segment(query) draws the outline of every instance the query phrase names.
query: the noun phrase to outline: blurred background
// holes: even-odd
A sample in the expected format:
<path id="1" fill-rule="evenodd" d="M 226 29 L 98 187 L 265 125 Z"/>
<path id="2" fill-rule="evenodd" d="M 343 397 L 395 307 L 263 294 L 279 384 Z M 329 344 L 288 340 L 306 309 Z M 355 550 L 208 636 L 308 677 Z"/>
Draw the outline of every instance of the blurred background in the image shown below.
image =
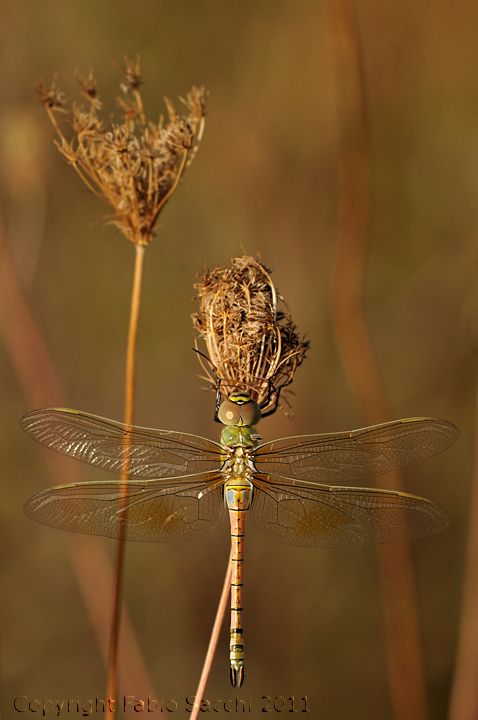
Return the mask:
<path id="1" fill-rule="evenodd" d="M 45 388 L 42 375 L 24 380 L 38 349 L 13 338 L 28 306 L 68 406 L 121 421 L 123 412 L 125 353 L 134 248 L 101 219 L 107 212 L 53 147 L 54 131 L 32 90 L 41 74 L 48 83 L 55 73 L 71 101 L 80 99 L 74 73 L 95 68 L 106 117 L 115 118 L 120 75 L 112 63 L 141 54 L 144 108 L 152 120 L 165 111 L 163 95 L 175 100 L 197 84 L 210 90 L 205 135 L 196 158 L 161 217 L 155 241 L 147 250 L 138 345 L 136 424 L 218 437 L 220 428 L 213 421 L 214 395 L 202 390 L 192 333 L 196 274 L 247 252 L 262 256 L 300 331 L 310 340 L 310 351 L 293 384 L 293 421 L 278 413 L 260 426 L 264 440 L 287 435 L 348 430 L 363 425 L 333 337 L 330 295 L 339 220 L 339 87 L 328 7 L 307 0 L 225 3 L 220 0 L 153 0 L 65 3 L 59 0 L 5 2 L 1 8 L 0 165 L 2 247 L 14 263 L 3 268 L 18 284 L 1 310 L 4 345 L 0 344 L 1 554 L 1 669 L 4 718 L 14 717 L 14 697 L 88 700 L 104 694 L 106 671 L 85 595 L 105 592 L 94 584 L 81 590 L 67 534 L 33 523 L 21 511 L 29 496 L 58 482 L 71 482 L 67 461 L 62 480 L 52 479 L 47 452 L 22 433 L 18 422 Z M 471 490 L 477 334 L 478 45 L 476 41 L 478 6 L 470 0 L 366 1 L 359 3 L 358 22 L 363 51 L 369 113 L 372 211 L 363 292 L 368 332 L 392 412 L 388 419 L 425 415 L 454 421 L 463 434 L 456 447 L 405 474 L 406 490 L 430 498 L 448 512 L 451 525 L 440 534 L 412 543 L 430 719 L 446 718 L 456 656 Z M 307 698 L 312 718 L 379 720 L 391 716 L 379 572 L 375 549 L 307 550 L 279 545 L 249 527 L 246 540 L 245 593 L 246 682 L 238 696 L 252 701 L 251 717 L 262 717 L 262 696 Z M 227 525 L 200 540 L 176 545 L 128 544 L 124 595 L 154 696 L 175 700 L 183 718 L 186 696 L 194 695 L 228 560 Z M 235 698 L 228 676 L 228 635 L 225 623 L 206 694 L 208 700 Z M 108 474 L 87 469 L 86 479 L 110 479 Z M 100 545 L 113 558 L 114 542 L 101 539 Z"/>

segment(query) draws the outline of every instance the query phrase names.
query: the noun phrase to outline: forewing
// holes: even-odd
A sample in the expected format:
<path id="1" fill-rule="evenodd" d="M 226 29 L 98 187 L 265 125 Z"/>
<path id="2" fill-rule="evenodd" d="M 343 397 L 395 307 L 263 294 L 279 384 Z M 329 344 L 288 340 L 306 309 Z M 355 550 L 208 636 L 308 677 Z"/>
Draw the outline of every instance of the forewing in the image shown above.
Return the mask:
<path id="1" fill-rule="evenodd" d="M 78 411 L 65 409 L 44 409 L 29 413 L 21 421 L 23 429 L 38 442 L 61 453 L 98 467 L 118 472 L 127 471 L 129 475 L 147 478 L 167 478 L 219 469 L 221 465 L 221 447 L 212 441 L 190 434 L 129 426 L 110 420 Z"/>
<path id="2" fill-rule="evenodd" d="M 337 484 L 352 480 L 360 480 L 418 463 L 445 450 L 459 438 L 459 431 L 454 425 L 446 421 L 426 418 L 410 418 L 344 433 L 302 436 L 285 438 L 260 445 L 255 452 L 255 465 L 259 473 L 268 473 L 287 478 L 296 478 L 303 482 L 321 482 Z"/>
<path id="3" fill-rule="evenodd" d="M 334 487 L 312 488 L 308 486 L 294 485 L 286 486 L 267 476 L 257 476 L 254 480 L 254 491 L 251 513 L 253 522 L 256 527 L 286 544 L 308 547 L 342 547 L 391 542 L 415 538 L 435 533 L 448 525 L 448 518 L 443 510 L 428 500 L 404 493 L 364 488 Z"/>
<path id="4" fill-rule="evenodd" d="M 83 483 L 60 486 L 42 491 L 28 500 L 24 509 L 27 515 L 37 521 L 55 528 L 76 532 L 118 538 L 123 527 L 125 540 L 164 542 L 190 539 L 213 529 L 223 517 L 225 508 L 222 493 L 223 478 L 218 473 L 204 473 L 184 478 L 178 477 L 167 482 L 159 481 L 128 481 L 126 496 L 124 483 L 114 481 L 106 482 Z"/>

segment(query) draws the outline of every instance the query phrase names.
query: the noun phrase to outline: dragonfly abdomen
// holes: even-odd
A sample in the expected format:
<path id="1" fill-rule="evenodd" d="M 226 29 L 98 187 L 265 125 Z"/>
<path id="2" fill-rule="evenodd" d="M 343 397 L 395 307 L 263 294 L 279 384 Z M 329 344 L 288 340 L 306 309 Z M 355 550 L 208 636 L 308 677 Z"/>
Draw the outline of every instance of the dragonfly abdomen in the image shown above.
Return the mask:
<path id="1" fill-rule="evenodd" d="M 252 498 L 252 482 L 246 477 L 240 476 L 229 479 L 224 486 L 225 502 L 229 510 L 231 529 L 231 559 L 232 567 L 231 590 L 230 658 L 230 672 L 231 682 L 234 687 L 241 687 L 244 677 L 244 660 L 243 621 L 242 617 L 243 609 L 243 575 L 242 570 L 244 553 L 243 552 L 246 513 L 250 506 Z"/>
<path id="2" fill-rule="evenodd" d="M 243 575 L 242 571 L 243 561 L 243 550 L 246 509 L 230 510 L 231 534 L 231 557 L 232 567 L 231 590 L 231 614 L 230 637 L 230 675 L 232 687 L 241 687 L 244 677 L 244 653 L 243 630 Z"/>

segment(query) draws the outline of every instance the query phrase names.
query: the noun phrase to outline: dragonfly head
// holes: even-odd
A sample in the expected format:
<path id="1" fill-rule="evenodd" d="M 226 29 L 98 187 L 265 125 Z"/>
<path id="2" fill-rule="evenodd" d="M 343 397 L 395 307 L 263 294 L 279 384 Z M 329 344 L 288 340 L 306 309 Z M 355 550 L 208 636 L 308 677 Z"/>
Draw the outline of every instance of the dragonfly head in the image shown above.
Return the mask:
<path id="1" fill-rule="evenodd" d="M 239 392 L 230 394 L 227 400 L 223 401 L 218 410 L 218 417 L 221 422 L 228 426 L 252 426 L 257 424 L 261 417 L 261 409 L 257 402 L 253 401 L 248 393 Z"/>

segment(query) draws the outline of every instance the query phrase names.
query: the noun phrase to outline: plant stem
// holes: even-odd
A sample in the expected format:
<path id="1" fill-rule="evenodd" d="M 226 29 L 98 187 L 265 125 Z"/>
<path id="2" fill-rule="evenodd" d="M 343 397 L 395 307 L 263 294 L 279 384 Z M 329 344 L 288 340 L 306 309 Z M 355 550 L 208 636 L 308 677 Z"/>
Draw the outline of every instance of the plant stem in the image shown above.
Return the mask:
<path id="1" fill-rule="evenodd" d="M 340 131 L 339 150 L 340 213 L 334 273 L 331 294 L 332 316 L 335 336 L 340 356 L 360 413 L 366 424 L 385 422 L 390 416 L 390 409 L 369 335 L 363 305 L 363 284 L 372 205 L 367 80 L 355 0 L 330 0 L 328 6 L 332 45 L 338 72 L 338 95 Z M 378 548 L 384 611 L 391 702 L 395 720 L 427 720 L 428 714 L 415 580 L 409 543 L 404 542 Z M 391 490 L 401 490 L 400 473 L 390 473 L 385 488 Z"/>
<path id="2" fill-rule="evenodd" d="M 126 364 L 125 403 L 124 421 L 125 425 L 132 425 L 134 417 L 134 400 L 137 334 L 138 326 L 145 246 L 140 244 L 136 244 L 134 276 L 131 302 Z M 107 693 L 107 698 L 116 699 L 118 674 L 118 648 L 122 603 L 122 584 L 125 550 L 124 523 L 122 523 L 117 545 L 113 595 Z M 122 487 L 121 514 L 125 519 L 125 507 L 127 498 L 128 468 L 128 463 L 126 459 L 121 478 Z M 124 450 L 127 457 L 128 440 L 126 438 Z M 110 711 L 107 707 L 105 717 L 110 717 Z"/>
<path id="3" fill-rule="evenodd" d="M 478 715 L 478 690 L 476 681 L 478 666 L 478 617 L 476 611 L 478 596 L 478 392 L 476 399 L 474 449 L 471 493 L 464 583 L 461 602 L 461 613 L 453 681 L 448 716 L 449 720 L 474 720 Z"/>
<path id="4" fill-rule="evenodd" d="M 200 710 L 200 706 L 210 672 L 217 644 L 221 626 L 223 620 L 231 586 L 232 565 L 231 560 L 232 551 L 231 550 L 222 592 L 217 611 L 202 672 L 196 693 L 194 708 L 191 715 L 191 720 L 196 720 Z"/>
<path id="5" fill-rule="evenodd" d="M 19 280 L 18 272 L 11 256 L 13 237 L 5 237 L 2 213 L 0 208 L 0 335 L 26 401 L 31 409 L 53 405 L 68 408 L 68 402 L 61 386 L 40 327 L 36 324 L 27 295 Z M 112 584 L 113 573 L 105 545 L 100 538 L 76 533 L 67 533 L 68 548 L 81 595 L 97 637 L 99 647 L 106 664 L 108 657 L 108 630 L 104 625 L 109 612 L 107 596 Z M 123 621 L 124 670 L 133 688 L 138 688 L 139 696 L 147 695 L 152 686 L 130 619 L 126 612 Z M 64 483 L 66 478 L 72 483 L 86 482 L 80 463 L 71 465 L 68 458 L 47 451 L 45 459 L 54 486 Z"/>

